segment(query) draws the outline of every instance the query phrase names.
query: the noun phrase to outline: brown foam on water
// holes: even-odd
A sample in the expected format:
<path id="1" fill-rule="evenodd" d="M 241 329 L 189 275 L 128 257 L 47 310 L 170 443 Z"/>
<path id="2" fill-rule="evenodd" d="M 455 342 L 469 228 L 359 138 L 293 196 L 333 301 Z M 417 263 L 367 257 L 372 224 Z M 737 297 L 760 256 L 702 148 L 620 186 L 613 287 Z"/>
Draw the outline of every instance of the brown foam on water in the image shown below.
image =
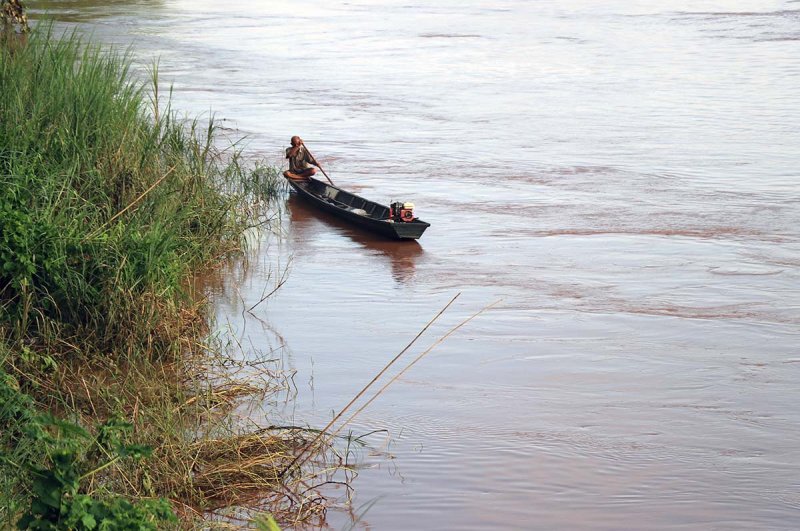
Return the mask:
<path id="1" fill-rule="evenodd" d="M 713 320 L 748 320 L 773 322 L 789 324 L 800 323 L 800 319 L 784 316 L 770 312 L 759 311 L 758 306 L 754 304 L 725 305 L 721 306 L 695 307 L 672 304 L 650 305 L 635 305 L 625 302 L 613 306 L 614 311 L 636 314 L 694 319 Z"/>
<path id="2" fill-rule="evenodd" d="M 784 17 L 795 18 L 800 17 L 800 10 L 775 10 L 777 11 L 759 12 L 755 11 L 727 12 L 679 12 L 678 15 L 693 16 L 726 17 Z"/>
<path id="3" fill-rule="evenodd" d="M 612 228 L 604 229 L 564 229 L 542 230 L 530 230 L 529 234 L 542 237 L 563 236 L 583 236 L 616 235 L 622 234 L 631 235 L 660 236 L 674 236 L 707 239 L 715 239 L 728 236 L 751 237 L 763 237 L 765 236 L 755 231 L 734 227 L 721 227 L 717 228 L 677 228 L 673 229 L 669 228 L 661 229 L 656 228 L 628 229 L 616 229 Z"/>
<path id="4" fill-rule="evenodd" d="M 483 38 L 483 36 L 478 34 L 462 34 L 452 33 L 454 34 L 446 33 L 424 33 L 419 35 L 419 37 L 424 38 L 437 38 L 460 39 Z"/>
<path id="5" fill-rule="evenodd" d="M 781 274 L 785 271 L 784 269 L 763 271 L 751 271 L 736 269 L 724 269 L 720 267 L 713 267 L 708 269 L 709 273 L 722 276 L 769 276 Z"/>

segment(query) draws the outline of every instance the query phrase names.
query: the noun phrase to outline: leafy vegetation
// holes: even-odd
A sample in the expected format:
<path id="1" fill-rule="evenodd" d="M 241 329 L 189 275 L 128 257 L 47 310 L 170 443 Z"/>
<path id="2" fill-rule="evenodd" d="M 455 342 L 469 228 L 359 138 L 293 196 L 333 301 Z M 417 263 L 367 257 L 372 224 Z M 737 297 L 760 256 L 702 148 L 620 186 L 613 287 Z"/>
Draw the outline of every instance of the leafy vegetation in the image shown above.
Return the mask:
<path id="1" fill-rule="evenodd" d="M 242 251 L 244 230 L 263 222 L 264 206 L 284 189 L 277 170 L 262 164 L 246 169 L 238 152 L 216 149 L 214 122 L 182 121 L 160 95 L 157 64 L 152 67 L 152 86 L 135 82 L 127 55 L 102 50 L 71 35 L 59 37 L 40 29 L 13 46 L 0 46 L 0 182 L 0 525 L 34 529 L 147 529 L 190 526 L 217 509 L 249 506 L 272 513 L 282 522 L 295 522 L 325 513 L 320 497 L 303 485 L 299 472 L 284 473 L 299 449 L 308 444 L 304 429 L 240 426 L 230 415 L 245 399 L 260 402 L 277 386 L 273 375 L 255 366 L 242 370 L 209 338 L 204 300 L 190 288 L 192 275 Z"/>
<path id="2" fill-rule="evenodd" d="M 98 497 L 80 493 L 79 488 L 82 482 L 119 460 L 127 458 L 136 460 L 150 455 L 150 447 L 125 442 L 133 426 L 114 417 L 98 427 L 96 438 L 79 426 L 36 411 L 31 398 L 19 391 L 14 378 L 0 370 L 0 428 L 2 432 L 2 460 L 0 467 L 8 487 L 23 478 L 28 482 L 31 495 L 29 507 L 17 521 L 17 529 L 46 530 L 70 529 L 81 530 L 105 529 L 110 530 L 137 529 L 156 530 L 159 523 L 176 522 L 176 517 L 165 499 L 142 500 L 134 504 L 119 496 Z M 80 468 L 97 459 L 101 461 L 92 470 L 84 471 Z"/>

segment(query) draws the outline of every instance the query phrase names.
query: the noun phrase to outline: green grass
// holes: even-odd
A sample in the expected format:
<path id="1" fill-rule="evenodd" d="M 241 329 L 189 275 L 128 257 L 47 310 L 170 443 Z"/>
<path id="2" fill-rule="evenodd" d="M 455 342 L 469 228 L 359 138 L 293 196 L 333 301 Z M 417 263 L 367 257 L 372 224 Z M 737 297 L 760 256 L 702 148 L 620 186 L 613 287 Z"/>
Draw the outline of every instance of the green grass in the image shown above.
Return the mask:
<path id="1" fill-rule="evenodd" d="M 119 496 L 133 500 L 168 499 L 186 527 L 213 509 L 248 505 L 272 512 L 285 523 L 325 513 L 318 501 L 311 502 L 291 489 L 303 482 L 298 473 L 280 474 L 306 440 L 302 431 L 244 429 L 229 418 L 241 400 L 267 392 L 274 383 L 270 374 L 247 375 L 267 380 L 258 384 L 233 377 L 219 351 L 209 344 L 205 304 L 189 287 L 192 275 L 242 251 L 244 231 L 262 221 L 263 206 L 285 189 L 278 171 L 266 165 L 245 166 L 238 151 L 217 149 L 214 123 L 180 120 L 159 90 L 157 65 L 152 68 L 150 84 L 135 81 L 129 55 L 99 49 L 73 35 L 54 36 L 51 29 L 38 29 L 23 43 L 0 45 L 0 231 L 0 375 L 10 398 L 0 408 L 0 477 L 0 527 L 10 526 L 36 495 L 36 478 L 23 472 L 35 464 L 56 466 L 55 456 L 63 450 L 43 451 L 25 430 L 10 429 L 44 412 L 52 413 L 94 438 L 114 418 L 130 421 L 130 442 L 153 448 L 151 458 L 133 462 L 94 452 L 73 452 L 70 470 L 102 470 L 83 481 L 63 483 L 67 498 L 95 508 L 120 507 Z"/>
<path id="2" fill-rule="evenodd" d="M 168 345 L 175 337 L 161 325 L 181 292 L 181 283 L 193 270 L 236 249 L 240 244 L 242 191 L 252 191 L 251 179 L 236 161 L 223 161 L 213 147 L 214 122 L 200 131 L 197 123 L 178 120 L 168 105 L 159 110 L 158 89 L 147 93 L 143 85 L 131 81 L 128 57 L 83 45 L 74 35 L 58 40 L 43 32 L 32 34 L 26 46 L 0 54 L 0 177 L 0 265 L 0 302 L 3 308 L 2 324 L 14 339 L 41 342 L 79 337 L 100 349 L 137 348 L 157 340 Z"/>

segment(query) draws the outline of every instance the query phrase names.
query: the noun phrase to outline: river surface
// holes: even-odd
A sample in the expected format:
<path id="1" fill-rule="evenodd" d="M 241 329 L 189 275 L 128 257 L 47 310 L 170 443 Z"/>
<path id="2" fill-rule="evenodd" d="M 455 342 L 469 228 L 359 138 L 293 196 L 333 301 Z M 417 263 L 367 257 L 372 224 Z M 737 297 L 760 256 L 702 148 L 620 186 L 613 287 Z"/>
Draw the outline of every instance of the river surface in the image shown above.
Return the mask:
<path id="1" fill-rule="evenodd" d="M 253 354 L 275 352 L 296 375 L 297 397 L 283 414 L 318 427 L 326 422 L 459 291 L 462 295 L 410 352 L 414 356 L 469 315 L 500 298 L 501 302 L 454 333 L 372 404 L 350 427 L 355 434 L 387 429 L 367 438 L 352 502 L 356 513 L 371 504 L 357 529 L 797 529 L 800 525 L 800 4 L 797 0 L 482 1 L 225 2 L 197 1 L 28 2 L 35 9 L 51 8 L 63 26 L 76 26 L 108 44 L 133 45 L 139 66 L 159 56 L 162 81 L 174 84 L 174 106 L 191 114 L 212 113 L 249 154 L 279 162 L 290 135 L 301 135 L 336 183 L 371 199 L 415 201 L 419 216 L 433 225 L 417 244 L 388 243 L 349 228 L 287 196 L 278 236 L 263 236 L 247 268 L 233 268 L 211 294 L 220 327 L 229 328 Z M 288 267 L 286 284 L 245 318 L 241 314 L 274 287 Z M 347 526 L 347 512 L 331 511 L 330 526 Z"/>

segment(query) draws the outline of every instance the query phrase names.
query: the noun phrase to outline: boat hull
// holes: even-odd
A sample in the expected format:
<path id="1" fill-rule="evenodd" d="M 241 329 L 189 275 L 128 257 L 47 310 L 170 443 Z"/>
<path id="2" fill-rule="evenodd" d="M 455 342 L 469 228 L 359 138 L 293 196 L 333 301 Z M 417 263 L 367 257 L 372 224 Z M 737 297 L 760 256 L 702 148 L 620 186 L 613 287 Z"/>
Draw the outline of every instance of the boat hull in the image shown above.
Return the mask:
<path id="1" fill-rule="evenodd" d="M 292 187 L 300 197 L 317 207 L 351 223 L 356 226 L 395 240 L 414 240 L 420 238 L 430 224 L 418 219 L 411 222 L 394 222 L 389 219 L 389 207 L 366 199 L 336 187 L 313 178 L 305 180 L 299 180 L 287 179 Z"/>

